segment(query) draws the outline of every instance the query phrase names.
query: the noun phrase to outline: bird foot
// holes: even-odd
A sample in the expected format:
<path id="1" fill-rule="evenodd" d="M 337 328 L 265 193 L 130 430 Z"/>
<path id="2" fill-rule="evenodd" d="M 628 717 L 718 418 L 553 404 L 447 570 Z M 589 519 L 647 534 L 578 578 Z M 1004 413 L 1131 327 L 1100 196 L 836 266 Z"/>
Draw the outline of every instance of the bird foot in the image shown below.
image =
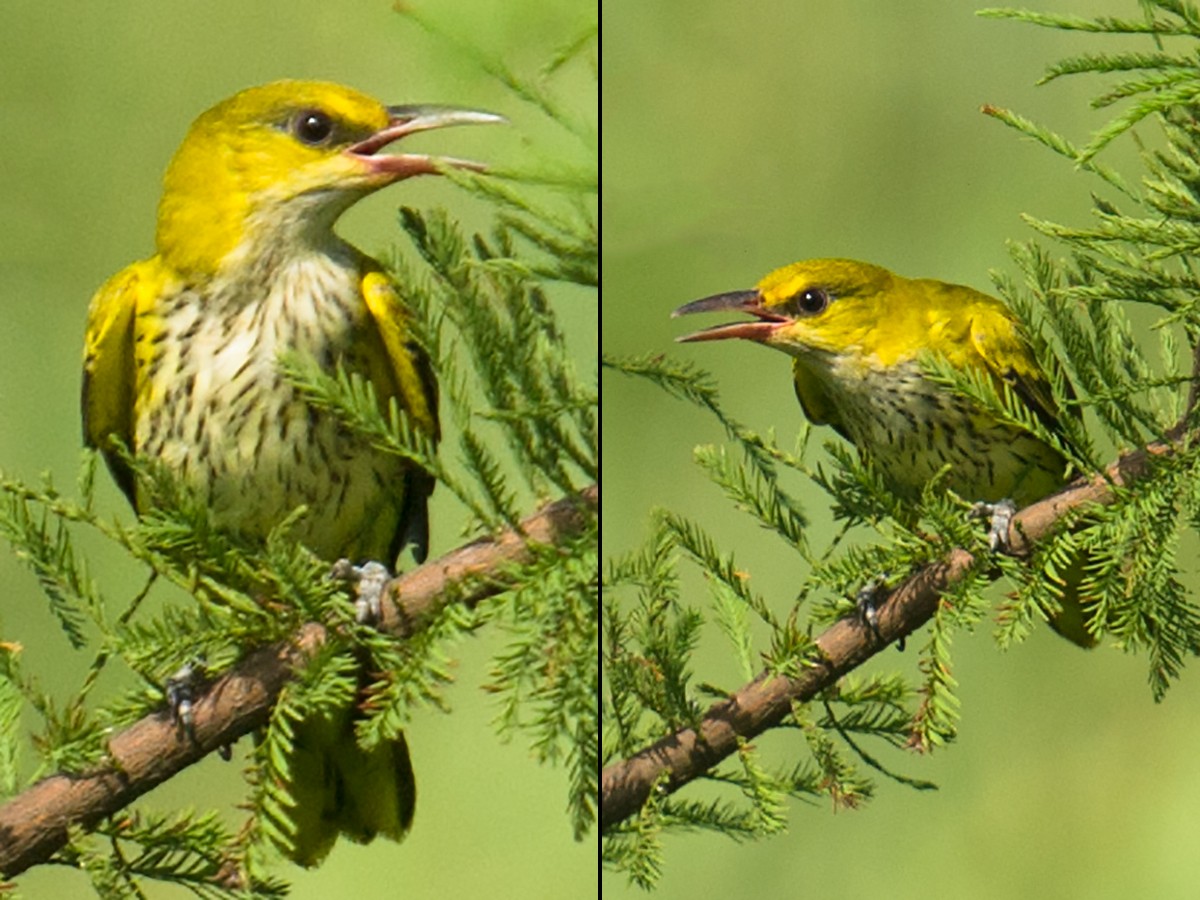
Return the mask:
<path id="1" fill-rule="evenodd" d="M 334 565 L 329 577 L 354 584 L 355 600 L 355 619 L 358 624 L 378 624 L 383 618 L 382 602 L 385 588 L 391 576 L 387 567 L 377 561 L 369 561 L 360 566 L 353 565 L 348 559 L 339 559 Z"/>
<path id="2" fill-rule="evenodd" d="M 882 575 L 876 575 L 860 589 L 855 596 L 857 614 L 868 630 L 878 642 L 882 643 L 884 639 L 879 628 L 879 602 L 881 598 L 885 598 L 889 590 L 886 577 Z M 905 648 L 905 637 L 901 636 L 896 642 L 897 650 L 902 652 Z"/>
<path id="3" fill-rule="evenodd" d="M 878 625 L 878 609 L 877 602 L 881 593 L 886 589 L 886 580 L 881 576 L 876 575 L 856 593 L 855 598 L 857 613 L 867 628 L 878 640 L 882 640 Z"/>
<path id="4" fill-rule="evenodd" d="M 200 658 L 187 662 L 166 680 L 164 687 L 167 703 L 174 721 L 188 738 L 194 739 L 194 705 L 206 672 L 206 661 Z"/>
<path id="5" fill-rule="evenodd" d="M 1009 548 L 1008 534 L 1017 509 L 1015 504 L 1009 497 L 994 503 L 976 502 L 970 511 L 970 515 L 977 518 L 990 517 L 988 536 L 989 549 L 993 552 L 1000 551 L 1005 553 Z"/>

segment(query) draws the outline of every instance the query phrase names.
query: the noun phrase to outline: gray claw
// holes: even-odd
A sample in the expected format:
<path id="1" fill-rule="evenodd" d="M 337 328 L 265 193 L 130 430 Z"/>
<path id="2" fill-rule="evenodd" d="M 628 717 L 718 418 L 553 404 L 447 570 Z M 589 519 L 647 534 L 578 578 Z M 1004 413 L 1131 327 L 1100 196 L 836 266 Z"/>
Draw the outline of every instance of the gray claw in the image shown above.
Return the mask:
<path id="1" fill-rule="evenodd" d="M 335 564 L 330 574 L 333 578 L 354 583 L 355 597 L 355 619 L 358 624 L 375 624 L 383 619 L 382 603 L 384 590 L 391 576 L 386 566 L 378 562 L 370 561 L 361 566 L 355 566 L 345 559 L 340 559 Z"/>
<path id="2" fill-rule="evenodd" d="M 198 687 L 205 674 L 205 662 L 201 658 L 188 662 L 167 679 L 164 686 L 167 702 L 173 719 L 189 738 L 194 738 L 194 706 Z"/>
<path id="3" fill-rule="evenodd" d="M 1007 497 L 995 503 L 978 502 L 972 507 L 971 516 L 979 517 L 990 516 L 988 535 L 989 549 L 993 552 L 999 551 L 1004 552 L 1009 549 L 1008 534 L 1017 509 L 1014 502 Z"/>
<path id="4" fill-rule="evenodd" d="M 876 575 L 858 591 L 855 597 L 857 611 L 867 627 L 877 639 L 882 639 L 878 626 L 878 608 L 875 602 L 881 590 L 886 589 L 886 578 Z"/>

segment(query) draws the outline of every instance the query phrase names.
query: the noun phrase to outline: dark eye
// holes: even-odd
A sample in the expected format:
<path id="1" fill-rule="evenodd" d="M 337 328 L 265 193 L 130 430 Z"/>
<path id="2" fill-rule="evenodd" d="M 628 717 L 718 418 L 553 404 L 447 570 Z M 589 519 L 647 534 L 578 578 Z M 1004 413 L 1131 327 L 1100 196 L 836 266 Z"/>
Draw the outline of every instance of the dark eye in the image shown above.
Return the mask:
<path id="1" fill-rule="evenodd" d="M 330 116 L 319 110 L 307 110 L 298 114 L 293 121 L 292 126 L 293 133 L 303 143 L 314 146 L 319 145 L 327 141 L 334 131 L 334 122 Z"/>
<path id="2" fill-rule="evenodd" d="M 829 303 L 830 298 L 827 292 L 819 288 L 812 288 L 795 295 L 794 300 L 800 312 L 809 315 L 815 315 L 825 310 Z"/>

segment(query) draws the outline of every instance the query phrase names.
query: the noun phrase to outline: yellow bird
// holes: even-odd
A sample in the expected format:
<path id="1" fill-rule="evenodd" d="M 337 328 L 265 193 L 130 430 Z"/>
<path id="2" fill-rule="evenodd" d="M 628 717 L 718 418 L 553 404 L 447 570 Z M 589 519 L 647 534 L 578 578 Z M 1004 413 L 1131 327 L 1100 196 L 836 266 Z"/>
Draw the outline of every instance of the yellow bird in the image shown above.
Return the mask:
<path id="1" fill-rule="evenodd" d="M 381 265 L 338 237 L 332 228 L 340 215 L 361 198 L 394 182 L 449 166 L 482 168 L 472 162 L 384 151 L 392 142 L 421 131 L 453 125 L 502 121 L 491 113 L 440 106 L 390 106 L 338 84 L 283 80 L 240 92 L 197 117 L 167 169 L 157 218 L 156 253 L 109 278 L 91 301 L 86 332 L 82 397 L 84 440 L 102 451 L 116 480 L 139 513 L 151 502 L 119 450 L 121 446 L 170 470 L 206 503 L 214 525 L 258 540 L 303 504 L 311 511 L 296 524 L 295 536 L 322 557 L 393 561 L 407 543 L 422 560 L 428 540 L 427 499 L 434 484 L 428 473 L 371 445 L 307 402 L 280 372 L 279 357 L 286 352 L 313 359 L 330 374 L 340 366 L 372 383 L 383 409 L 393 399 L 428 436 L 438 433 L 436 385 L 425 354 L 412 337 L 409 313 Z M 416 789 L 404 739 L 366 753 L 354 740 L 352 708 L 336 720 L 305 722 L 296 730 L 292 859 L 309 866 L 322 860 L 340 832 L 365 843 L 379 833 L 398 840 L 411 824 Z"/>
<path id="2" fill-rule="evenodd" d="M 1029 431 L 1000 420 L 928 376 L 920 361 L 923 355 L 939 356 L 957 371 L 978 371 L 991 379 L 998 389 L 1007 384 L 1053 434 L 1062 434 L 1061 415 L 1047 380 L 1015 316 L 1001 301 L 970 288 L 928 279 L 907 279 L 876 265 L 845 259 L 815 259 L 795 263 L 767 275 L 754 290 L 729 292 L 695 301 L 678 308 L 673 315 L 732 310 L 749 314 L 753 320 L 718 326 L 679 338 L 686 342 L 741 338 L 779 349 L 793 358 L 793 385 L 805 415 L 816 424 L 829 424 L 871 460 L 897 492 L 912 499 L 944 467 L 949 466 L 944 484 L 966 499 L 995 503 L 1006 500 L 1023 507 L 1065 486 L 1071 474 L 1068 462 L 1058 450 Z M 1060 610 L 1051 615 L 1050 624 L 1063 636 L 1085 648 L 1096 644 L 1090 620 L 1076 590 L 1082 571 L 1076 566 L 1068 573 Z"/>

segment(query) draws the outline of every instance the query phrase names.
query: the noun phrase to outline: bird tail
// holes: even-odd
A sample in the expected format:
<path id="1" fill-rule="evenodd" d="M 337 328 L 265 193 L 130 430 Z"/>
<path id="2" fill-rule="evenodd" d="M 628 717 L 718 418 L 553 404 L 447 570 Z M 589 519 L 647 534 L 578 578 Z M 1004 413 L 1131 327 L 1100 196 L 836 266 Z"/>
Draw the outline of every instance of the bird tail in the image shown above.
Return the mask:
<path id="1" fill-rule="evenodd" d="M 355 710 L 351 707 L 330 715 L 308 717 L 296 726 L 290 767 L 292 796 L 296 804 L 291 811 L 293 830 L 291 847 L 285 849 L 288 856 L 303 867 L 317 866 L 332 848 L 340 834 L 360 843 L 367 843 L 381 835 L 399 842 L 411 826 L 415 805 L 415 780 L 406 742 L 402 734 L 392 741 L 383 742 L 368 750 L 358 745 L 354 727 Z"/>
<path id="2" fill-rule="evenodd" d="M 1092 649 L 1099 641 L 1090 628 L 1094 618 L 1093 605 L 1082 590 L 1087 558 L 1082 554 L 1076 553 L 1066 569 L 1054 577 L 1060 588 L 1059 609 L 1049 612 L 1048 621 L 1052 629 L 1064 638 L 1085 649 Z"/>

